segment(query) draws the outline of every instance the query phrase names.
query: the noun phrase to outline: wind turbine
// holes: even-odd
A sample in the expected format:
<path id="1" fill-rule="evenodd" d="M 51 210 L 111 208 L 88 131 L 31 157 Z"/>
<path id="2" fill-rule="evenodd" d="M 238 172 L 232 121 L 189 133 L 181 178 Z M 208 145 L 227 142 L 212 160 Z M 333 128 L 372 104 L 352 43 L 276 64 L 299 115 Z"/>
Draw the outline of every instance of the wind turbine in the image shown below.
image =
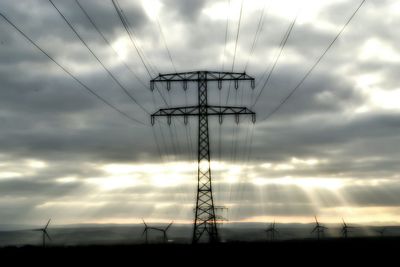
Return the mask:
<path id="1" fill-rule="evenodd" d="M 169 228 L 170 228 L 173 223 L 173 221 L 164 229 L 153 227 L 148 226 L 143 219 L 142 220 L 144 224 L 145 228 L 142 234 L 142 237 L 145 233 L 146 237 L 146 243 L 148 243 L 148 231 L 151 230 L 158 231 L 163 233 L 163 240 L 165 244 L 168 241 L 167 232 Z"/>
<path id="2" fill-rule="evenodd" d="M 271 241 L 274 241 L 275 239 L 275 234 L 278 234 L 279 233 L 277 229 L 276 231 L 275 225 L 275 221 L 272 223 L 271 223 L 269 227 L 265 230 L 267 234 L 267 237 L 269 233 Z"/>
<path id="3" fill-rule="evenodd" d="M 315 218 L 316 226 L 314 228 L 311 232 L 312 233 L 316 232 L 317 234 L 317 239 L 320 240 L 320 236 L 323 235 L 325 230 L 328 229 L 328 228 L 324 226 L 319 223 L 316 216 L 314 216 Z"/>
<path id="4" fill-rule="evenodd" d="M 385 232 L 387 229 L 386 227 L 383 228 L 379 230 L 375 230 L 381 235 L 379 236 L 383 237 Z"/>
<path id="5" fill-rule="evenodd" d="M 343 223 L 342 230 L 342 234 L 344 238 L 348 238 L 348 233 L 350 228 L 354 228 L 355 227 L 348 226 L 345 222 L 343 218 L 342 219 Z"/>
<path id="6" fill-rule="evenodd" d="M 43 247 L 47 246 L 46 245 L 46 236 L 50 241 L 52 240 L 50 236 L 47 231 L 47 229 L 51 220 L 50 218 L 44 228 L 33 229 L 32 231 L 41 231 L 42 233 Z"/>
<path id="7" fill-rule="evenodd" d="M 145 233 L 146 237 L 146 245 L 148 242 L 148 230 L 149 228 L 145 222 L 143 218 L 142 220 L 145 227 L 144 232 L 143 230 L 142 237 Z"/>
<path id="8" fill-rule="evenodd" d="M 168 242 L 167 233 L 168 230 L 173 223 L 173 221 L 164 229 L 160 229 L 163 233 L 164 243 L 167 243 Z"/>

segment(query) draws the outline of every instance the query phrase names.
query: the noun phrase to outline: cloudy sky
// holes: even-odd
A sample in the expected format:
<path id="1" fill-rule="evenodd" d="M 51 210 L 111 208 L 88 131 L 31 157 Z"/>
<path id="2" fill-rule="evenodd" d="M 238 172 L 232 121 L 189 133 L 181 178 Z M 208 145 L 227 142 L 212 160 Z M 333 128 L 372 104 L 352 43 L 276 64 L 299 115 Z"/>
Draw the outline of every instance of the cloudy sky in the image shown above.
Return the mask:
<path id="1" fill-rule="evenodd" d="M 343 217 L 353 223 L 400 222 L 400 107 L 398 103 L 400 95 L 398 70 L 400 66 L 399 29 L 400 2 L 393 0 L 367 1 L 317 67 L 291 98 L 270 118 L 263 120 L 299 82 L 341 29 L 361 1 L 351 0 L 320 1 L 314 0 L 244 0 L 240 19 L 241 0 L 118 0 L 119 4 L 128 20 L 133 39 L 153 79 L 158 73 L 203 70 L 246 72 L 255 78 L 257 86 L 253 92 L 248 84 L 242 83 L 236 92 L 233 88 L 227 101 L 229 86 L 225 85 L 220 92 L 215 84 L 209 85 L 209 101 L 214 104 L 253 106 L 259 121 L 254 125 L 244 117 L 237 126 L 231 118 L 226 118 L 221 126 L 212 118 L 210 122 L 211 153 L 216 204 L 230 207 L 228 216 L 231 221 L 278 222 L 309 222 L 315 214 L 326 222 L 337 222 Z M 0 0 L 0 11 L 61 65 L 109 103 L 145 125 L 131 121 L 102 102 L 59 68 L 4 20 L 0 19 L 0 224 L 44 223 L 50 216 L 56 224 L 83 223 L 136 223 L 143 217 L 150 221 L 192 222 L 196 182 L 197 121 L 192 119 L 186 127 L 179 118 L 170 126 L 160 120 L 151 128 L 149 114 L 165 106 L 162 97 L 173 107 L 196 103 L 196 87 L 191 85 L 186 94 L 178 84 L 169 93 L 164 87 L 153 93 L 149 90 L 149 76 L 118 16 L 111 1 L 78 0 L 107 41 L 97 32 L 75 0 L 54 2 L 95 55 L 114 76 L 115 81 L 77 37 L 48 0 Z M 253 105 L 279 52 L 281 39 L 297 15 L 296 22 L 273 72 L 257 103 Z M 117 83 L 122 85 L 137 102 L 132 101 Z M 257 26 L 262 15 L 261 28 L 256 38 Z"/>

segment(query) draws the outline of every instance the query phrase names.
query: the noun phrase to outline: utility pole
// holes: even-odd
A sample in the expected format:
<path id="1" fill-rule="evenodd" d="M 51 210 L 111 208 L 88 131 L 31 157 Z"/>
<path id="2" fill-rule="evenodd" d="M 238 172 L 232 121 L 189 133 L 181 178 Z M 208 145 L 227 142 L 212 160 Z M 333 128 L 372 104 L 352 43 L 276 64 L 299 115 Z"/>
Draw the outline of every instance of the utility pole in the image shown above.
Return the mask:
<path id="1" fill-rule="evenodd" d="M 182 83 L 185 92 L 188 87 L 188 82 L 192 82 L 197 83 L 198 93 L 198 103 L 196 106 L 174 107 L 161 109 L 151 115 L 151 122 L 154 126 L 155 117 L 166 117 L 170 126 L 172 117 L 183 117 L 186 125 L 190 116 L 198 116 L 198 180 L 196 204 L 192 243 L 196 244 L 200 242 L 204 233 L 208 234 L 208 242 L 219 242 L 217 226 L 217 222 L 212 191 L 210 159 L 209 133 L 208 120 L 208 116 L 218 116 L 220 125 L 223 121 L 223 117 L 228 115 L 235 116 L 236 123 L 239 123 L 239 116 L 244 115 L 251 115 L 253 123 L 255 123 L 256 115 L 254 112 L 245 107 L 227 106 L 214 106 L 208 105 L 208 99 L 207 95 L 209 82 L 216 82 L 220 91 L 224 82 L 233 82 L 236 90 L 239 86 L 239 81 L 250 81 L 252 90 L 255 86 L 255 82 L 253 78 L 244 73 L 201 71 L 166 74 L 160 74 L 156 78 L 151 80 L 150 85 L 152 91 L 156 83 L 165 83 L 168 91 L 171 90 L 171 83 Z"/>

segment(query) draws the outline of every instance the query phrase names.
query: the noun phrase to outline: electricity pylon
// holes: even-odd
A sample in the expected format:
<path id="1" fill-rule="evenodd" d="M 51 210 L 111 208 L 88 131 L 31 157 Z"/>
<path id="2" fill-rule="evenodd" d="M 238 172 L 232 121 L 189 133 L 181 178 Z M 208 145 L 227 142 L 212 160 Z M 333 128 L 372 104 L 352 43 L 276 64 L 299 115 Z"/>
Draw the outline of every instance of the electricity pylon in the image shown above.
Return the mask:
<path id="1" fill-rule="evenodd" d="M 219 123 L 223 123 L 223 117 L 227 115 L 235 116 L 236 123 L 239 123 L 239 116 L 244 115 L 251 115 L 254 124 L 256 118 L 254 112 L 245 107 L 227 106 L 214 106 L 208 105 L 208 99 L 207 95 L 209 82 L 216 82 L 220 91 L 224 81 L 234 82 L 235 89 L 239 88 L 239 81 L 250 81 L 252 90 L 255 86 L 255 79 L 244 73 L 200 71 L 166 74 L 160 74 L 156 78 L 151 80 L 150 86 L 153 91 L 156 83 L 166 83 L 167 91 L 171 90 L 171 83 L 179 82 L 183 84 L 183 88 L 186 92 L 189 82 L 197 83 L 198 93 L 198 103 L 196 106 L 174 107 L 161 109 L 151 115 L 151 122 L 153 126 L 155 117 L 166 117 L 169 125 L 171 124 L 171 117 L 183 117 L 186 125 L 190 116 L 198 116 L 198 180 L 196 204 L 192 243 L 199 243 L 205 231 L 208 234 L 209 242 L 218 242 L 219 238 L 216 224 L 217 222 L 212 191 L 211 177 L 209 135 L 208 116 L 219 116 Z"/>

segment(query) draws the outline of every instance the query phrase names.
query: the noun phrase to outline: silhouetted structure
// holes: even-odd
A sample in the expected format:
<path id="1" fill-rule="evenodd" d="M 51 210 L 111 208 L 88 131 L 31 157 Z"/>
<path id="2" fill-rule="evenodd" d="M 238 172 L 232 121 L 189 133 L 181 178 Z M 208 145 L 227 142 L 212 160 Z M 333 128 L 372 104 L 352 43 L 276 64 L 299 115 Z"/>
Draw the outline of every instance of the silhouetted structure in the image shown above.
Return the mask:
<path id="1" fill-rule="evenodd" d="M 383 228 L 379 230 L 375 230 L 381 235 L 379 236 L 384 237 L 384 235 L 387 229 L 386 227 Z"/>
<path id="2" fill-rule="evenodd" d="M 348 238 L 349 229 L 353 228 L 355 227 L 349 226 L 345 223 L 345 222 L 343 218 L 342 219 L 343 223 L 342 230 L 342 234 L 344 238 Z"/>
<path id="3" fill-rule="evenodd" d="M 171 122 L 171 117 L 183 117 L 186 125 L 190 116 L 198 116 L 198 180 L 196 206 L 192 242 L 198 243 L 205 232 L 208 234 L 209 242 L 216 242 L 219 240 L 217 226 L 217 222 L 212 191 L 210 160 L 209 132 L 208 121 L 208 116 L 218 116 L 221 124 L 224 116 L 229 115 L 235 116 L 236 123 L 239 123 L 239 115 L 251 115 L 254 124 L 255 120 L 255 113 L 245 107 L 223 106 L 214 106 L 208 105 L 208 86 L 209 82 L 216 82 L 218 85 L 218 89 L 222 89 L 222 83 L 228 81 L 233 82 L 236 90 L 239 86 L 239 81 L 251 81 L 251 86 L 254 90 L 255 84 L 254 79 L 245 73 L 222 72 L 200 71 L 166 74 L 161 74 L 151 81 L 150 87 L 153 91 L 156 83 L 166 83 L 167 90 L 171 90 L 171 83 L 178 82 L 183 84 L 183 89 L 187 90 L 189 82 L 197 83 L 198 95 L 198 104 L 194 106 L 167 108 L 161 109 L 151 115 L 151 121 L 153 125 L 155 117 L 166 117 L 169 125 Z"/>
<path id="4" fill-rule="evenodd" d="M 227 214 L 229 209 L 225 206 L 214 206 L 215 211 L 216 221 L 217 225 L 221 225 L 225 222 L 229 221 L 228 218 Z"/>
<path id="5" fill-rule="evenodd" d="M 44 228 L 32 229 L 32 231 L 41 231 L 42 233 L 42 243 L 43 247 L 46 247 L 46 236 L 50 241 L 52 240 L 50 236 L 47 231 L 47 229 L 51 220 L 50 218 Z"/>
<path id="6" fill-rule="evenodd" d="M 274 222 L 270 224 L 270 225 L 265 231 L 267 234 L 267 239 L 269 236 L 270 241 L 275 241 L 276 239 L 276 235 L 280 233 L 279 232 L 276 228 L 275 225 L 275 220 Z"/>
<path id="7" fill-rule="evenodd" d="M 144 224 L 145 228 L 142 234 L 142 236 L 145 235 L 146 243 L 148 243 L 148 231 L 151 230 L 158 231 L 162 233 L 163 235 L 163 242 L 166 243 L 168 242 L 167 232 L 170 227 L 173 223 L 172 221 L 165 229 L 163 229 L 155 227 L 151 227 L 147 225 L 143 219 L 142 220 Z"/>
<path id="8" fill-rule="evenodd" d="M 324 233 L 327 228 L 327 227 L 324 226 L 319 223 L 316 216 L 315 215 L 315 219 L 316 225 L 312 231 L 310 232 L 313 233 L 315 232 L 317 236 L 317 239 L 320 240 L 320 239 L 324 234 Z"/>

